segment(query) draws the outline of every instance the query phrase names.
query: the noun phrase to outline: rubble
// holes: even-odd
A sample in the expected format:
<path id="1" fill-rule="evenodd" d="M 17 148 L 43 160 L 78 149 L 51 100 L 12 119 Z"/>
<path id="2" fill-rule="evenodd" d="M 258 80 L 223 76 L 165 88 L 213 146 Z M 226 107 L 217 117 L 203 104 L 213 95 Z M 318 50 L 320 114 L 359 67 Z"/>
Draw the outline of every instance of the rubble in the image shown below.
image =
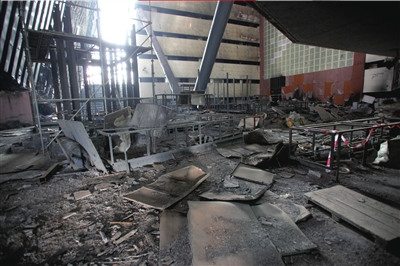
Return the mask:
<path id="1" fill-rule="evenodd" d="M 197 130 L 199 115 L 186 120 L 195 121 L 196 130 L 188 129 L 192 138 L 185 141 L 185 129 L 165 131 L 156 146 L 157 152 L 146 156 L 146 147 L 139 143 L 147 139 L 135 136 L 127 153 L 131 157 L 133 148 L 140 157 L 126 160 L 116 153 L 114 166 L 110 165 L 104 145 L 104 136 L 100 134 L 79 134 L 78 139 L 60 136 L 52 146 L 67 142 L 69 158 L 45 155 L 36 152 L 22 153 L 22 146 L 12 145 L 19 142 L 11 131 L 0 138 L 12 138 L 17 141 L 2 141 L 9 154 L 1 154 L 0 183 L 1 196 L 0 235 L 0 262 L 7 264 L 77 264 L 189 265 L 198 262 L 212 263 L 231 261 L 270 259 L 276 264 L 288 263 L 313 265 L 330 264 L 352 265 L 361 263 L 385 264 L 400 263 L 400 259 L 388 250 L 361 236 L 357 231 L 342 225 L 306 201 L 304 194 L 337 185 L 334 179 L 335 171 L 327 173 L 321 169 L 296 163 L 289 158 L 289 151 L 326 165 L 332 138 L 326 134 L 316 135 L 314 142 L 309 132 L 291 131 L 283 122 L 291 113 L 284 108 L 280 109 L 282 119 L 271 127 L 240 131 L 239 137 L 217 142 L 220 127 L 203 126 L 200 138 Z M 383 140 L 372 134 L 366 147 L 366 165 L 362 165 L 364 148 L 350 148 L 367 138 L 362 134 L 353 134 L 353 140 L 358 142 L 349 147 L 341 140 L 343 159 L 339 168 L 341 184 L 355 188 L 399 208 L 398 171 L 388 164 L 371 165 Z M 224 204 L 247 211 L 246 226 L 230 226 L 235 217 L 225 216 Z M 194 225 L 203 219 L 210 211 L 194 214 L 194 209 L 207 204 L 217 207 L 212 228 Z M 94 167 L 92 149 L 83 148 L 90 140 L 105 168 Z M 397 152 L 396 126 L 383 135 Z M 205 234 L 215 237 L 211 244 L 200 243 L 192 236 Z M 318 113 L 305 114 L 296 111 L 306 121 L 320 121 Z M 334 119 L 339 119 L 345 109 L 337 107 L 328 110 Z M 131 120 L 129 109 L 124 111 L 111 121 Z M 127 199 L 130 194 L 138 194 L 151 191 L 151 202 L 143 197 Z M 368 204 L 369 198 L 363 195 L 356 199 L 358 204 Z M 187 180 L 184 176 L 191 168 L 196 174 Z M 293 234 L 282 239 L 279 229 Z M 307 239 L 293 241 L 295 233 Z M 269 124 L 274 118 L 268 115 L 263 118 Z M 243 237 L 240 229 L 245 228 L 247 237 Z M 28 130 L 17 137 L 34 133 Z M 255 141 L 247 141 L 249 136 L 256 136 Z M 206 245 L 207 257 L 201 252 Z M 356 250 L 360 256 L 353 256 L 352 250 Z M 345 139 L 349 141 L 350 135 L 344 134 Z M 176 142 L 183 147 L 176 149 Z M 315 124 L 304 124 L 311 128 Z M 208 139 L 214 142 L 203 143 Z"/>
<path id="2" fill-rule="evenodd" d="M 78 191 L 73 193 L 74 199 L 76 200 L 80 200 L 88 197 L 92 195 L 92 193 L 88 190 L 81 190 L 83 191 Z"/>

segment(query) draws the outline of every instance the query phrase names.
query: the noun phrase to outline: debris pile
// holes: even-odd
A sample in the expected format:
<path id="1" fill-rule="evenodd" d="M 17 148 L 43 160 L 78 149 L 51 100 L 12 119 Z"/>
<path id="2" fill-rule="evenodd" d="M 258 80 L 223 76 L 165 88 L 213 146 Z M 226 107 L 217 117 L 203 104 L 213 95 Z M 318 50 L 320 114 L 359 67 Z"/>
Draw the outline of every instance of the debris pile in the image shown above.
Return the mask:
<path id="1" fill-rule="evenodd" d="M 210 114 L 176 116 L 170 120 L 167 114 L 160 116 L 152 104 L 144 106 L 142 111 L 153 114 L 153 122 L 140 128 L 141 120 L 133 123 L 136 110 L 125 109 L 108 117 L 100 134 L 96 129 L 89 132 L 82 122 L 58 120 L 62 131 L 51 146 L 52 155 L 39 153 L 40 143 L 34 141 L 32 128 L 21 132 L 2 132 L 0 182 L 1 197 L 0 234 L 0 261 L 4 264 L 73 264 L 176 265 L 226 265 L 235 264 L 270 265 L 303 264 L 311 265 L 332 264 L 400 264 L 400 259 L 386 252 L 397 252 L 395 245 L 400 239 L 393 227 L 398 219 L 398 210 L 345 187 L 353 187 L 395 204 L 399 202 L 398 175 L 396 160 L 400 148 L 396 122 L 367 119 L 374 122 L 346 121 L 350 115 L 346 108 L 319 103 L 308 107 L 311 111 L 305 114 L 304 109 L 288 111 L 275 106 L 273 112 L 248 117 Z M 329 161 L 339 155 L 343 161 L 331 163 L 342 176 L 338 187 L 331 172 L 323 171 Z M 370 218 L 385 217 L 388 235 L 383 235 L 367 226 L 378 221 Z M 348 223 L 377 239 L 372 242 L 336 221 Z M 321 164 L 323 169 L 296 164 L 292 157 Z M 49 131 L 46 146 L 58 131 Z M 332 214 L 331 218 L 314 205 L 322 207 Z M 324 122 L 322 130 L 314 122 Z M 31 140 L 20 145 L 21 139 Z M 37 149 L 25 150 L 31 145 Z M 365 166 L 361 161 L 365 157 Z"/>

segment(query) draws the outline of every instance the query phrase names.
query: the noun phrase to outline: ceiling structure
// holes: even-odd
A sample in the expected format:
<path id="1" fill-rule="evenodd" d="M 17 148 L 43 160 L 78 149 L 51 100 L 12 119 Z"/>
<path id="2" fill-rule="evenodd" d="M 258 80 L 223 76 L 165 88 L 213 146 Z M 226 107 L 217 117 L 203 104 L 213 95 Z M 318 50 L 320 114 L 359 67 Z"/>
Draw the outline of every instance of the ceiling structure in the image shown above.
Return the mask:
<path id="1" fill-rule="evenodd" d="M 335 1 L 331 2 L 319 1 L 318 2 L 312 1 L 308 2 L 298 1 L 256 1 L 247 3 L 254 8 L 293 42 L 303 44 L 350 51 L 372 54 L 390 56 L 394 57 L 398 55 L 400 47 L 400 22 L 398 15 L 400 12 L 400 2 L 396 1 L 371 2 L 345 1 Z"/>

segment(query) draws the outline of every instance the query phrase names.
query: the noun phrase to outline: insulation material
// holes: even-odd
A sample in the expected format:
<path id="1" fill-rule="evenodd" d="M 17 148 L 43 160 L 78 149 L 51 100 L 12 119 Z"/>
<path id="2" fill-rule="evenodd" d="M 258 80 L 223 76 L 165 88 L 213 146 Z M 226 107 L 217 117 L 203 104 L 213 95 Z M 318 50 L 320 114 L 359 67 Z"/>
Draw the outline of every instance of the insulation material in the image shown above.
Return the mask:
<path id="1" fill-rule="evenodd" d="M 375 160 L 374 159 L 373 164 L 378 164 L 382 162 L 384 163 L 389 161 L 389 154 L 388 145 L 388 141 L 386 141 L 380 144 L 380 148 L 377 154 L 377 156 Z"/>

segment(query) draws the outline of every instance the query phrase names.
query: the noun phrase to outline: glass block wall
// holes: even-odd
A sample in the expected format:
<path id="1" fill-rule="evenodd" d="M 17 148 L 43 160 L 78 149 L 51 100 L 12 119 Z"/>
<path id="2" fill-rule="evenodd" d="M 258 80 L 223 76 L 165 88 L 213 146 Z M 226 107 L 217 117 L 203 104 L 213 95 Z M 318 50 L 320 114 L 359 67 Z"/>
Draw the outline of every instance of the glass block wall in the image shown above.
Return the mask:
<path id="1" fill-rule="evenodd" d="M 264 45 L 264 79 L 282 76 L 290 76 L 302 73 L 306 73 L 326 70 L 345 67 L 353 65 L 354 53 L 346 51 L 332 49 L 298 44 L 294 44 L 270 23 L 265 19 L 264 30 L 264 36 L 265 40 Z"/>

